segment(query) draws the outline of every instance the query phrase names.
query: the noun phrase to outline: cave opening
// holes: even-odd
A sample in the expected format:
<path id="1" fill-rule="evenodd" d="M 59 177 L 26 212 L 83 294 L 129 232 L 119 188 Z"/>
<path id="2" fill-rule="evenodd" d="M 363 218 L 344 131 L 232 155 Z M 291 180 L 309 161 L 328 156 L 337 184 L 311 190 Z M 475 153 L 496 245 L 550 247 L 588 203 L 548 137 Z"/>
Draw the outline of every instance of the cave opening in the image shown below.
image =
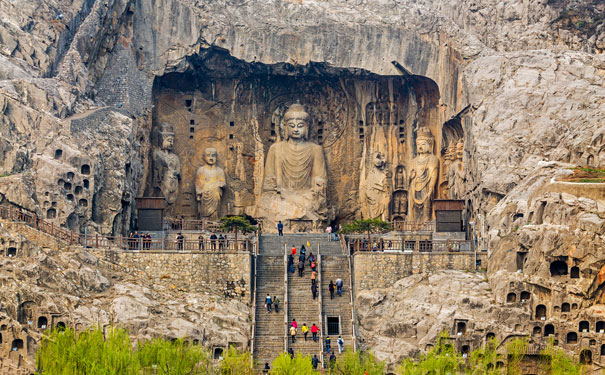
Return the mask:
<path id="1" fill-rule="evenodd" d="M 580 272 L 579 267 L 574 266 L 574 267 L 571 268 L 570 273 L 570 278 L 575 279 L 581 278 L 580 277 Z"/>
<path id="2" fill-rule="evenodd" d="M 561 312 L 570 312 L 570 304 L 566 302 L 564 302 L 561 306 Z"/>
<path id="3" fill-rule="evenodd" d="M 591 329 L 589 327 L 590 325 L 588 321 L 581 321 L 579 324 L 579 331 L 582 332 L 587 332 Z"/>
<path id="4" fill-rule="evenodd" d="M 12 342 L 11 346 L 11 350 L 13 351 L 17 351 L 21 349 L 23 349 L 23 340 L 21 339 L 14 339 Z"/>
<path id="5" fill-rule="evenodd" d="M 566 336 L 566 343 L 569 344 L 577 344 L 578 340 L 578 337 L 576 332 L 569 332 Z"/>
<path id="6" fill-rule="evenodd" d="M 553 335 L 554 335 L 555 331 L 554 329 L 554 325 L 552 324 L 547 324 L 544 328 L 544 336 L 547 337 Z"/>
<path id="7" fill-rule="evenodd" d="M 508 292 L 506 299 L 507 303 L 515 303 L 516 301 L 516 294 L 512 292 L 510 292 L 509 294 Z"/>
<path id="8" fill-rule="evenodd" d="M 305 65 L 249 63 L 230 56 L 226 49 L 208 48 L 187 58 L 189 69 L 179 72 L 171 72 L 155 78 L 152 91 L 153 103 L 150 164 L 143 195 L 149 197 L 163 197 L 167 199 L 166 216 L 195 220 L 200 216 L 195 191 L 196 170 L 206 163 L 204 154 L 205 148 L 214 148 L 217 153 L 216 165 L 223 170 L 227 181 L 217 208 L 218 216 L 247 213 L 255 217 L 264 217 L 251 213 L 256 209 L 259 198 L 257 182 L 262 178 L 268 150 L 286 139 L 284 116 L 286 109 L 293 104 L 300 103 L 309 115 L 308 141 L 320 147 L 325 156 L 327 173 L 326 193 L 334 216 L 324 218 L 325 222 L 337 221 L 352 217 L 365 205 L 362 199 L 349 199 L 342 191 L 363 191 L 364 181 L 372 179 L 374 157 L 378 152 L 385 161 L 380 173 L 397 176 L 395 168 L 402 165 L 405 175 L 411 170 L 411 164 L 418 153 L 416 142 L 419 135 L 426 136 L 422 129 L 427 129 L 433 139 L 432 152 L 438 163 L 445 157 L 441 150 L 448 150 L 451 160 L 462 160 L 464 127 L 459 118 L 443 124 L 439 114 L 439 87 L 432 79 L 415 75 L 379 75 L 362 69 L 333 67 L 325 63 L 311 62 Z M 383 206 L 371 209 L 384 210 L 389 220 L 395 217 L 409 218 L 407 199 L 407 174 L 401 178 L 406 182 L 392 191 L 384 189 Z M 168 156 L 158 153 L 162 150 L 177 157 L 180 165 L 179 178 L 168 184 L 163 183 L 174 176 L 163 167 Z M 450 198 L 449 185 L 444 183 L 445 171 L 435 186 L 435 197 Z M 299 218 L 296 225 L 304 226 L 306 218 Z"/>
<path id="9" fill-rule="evenodd" d="M 535 315 L 536 319 L 546 320 L 546 306 L 541 304 L 536 306 L 536 313 Z"/>
<path id="10" fill-rule="evenodd" d="M 592 351 L 588 349 L 585 349 L 581 351 L 579 358 L 579 363 L 584 365 L 588 365 L 592 364 Z"/>
<path id="11" fill-rule="evenodd" d="M 601 333 L 605 333 L 605 322 L 603 321 L 597 321 L 596 324 L 596 332 Z"/>
<path id="12" fill-rule="evenodd" d="M 531 296 L 529 292 L 527 291 L 522 291 L 520 295 L 520 301 L 522 302 L 526 302 L 530 300 L 530 296 Z"/>
<path id="13" fill-rule="evenodd" d="M 566 262 L 562 260 L 557 260 L 550 263 L 550 270 L 551 276 L 560 276 L 567 275 L 568 273 L 568 267 Z"/>

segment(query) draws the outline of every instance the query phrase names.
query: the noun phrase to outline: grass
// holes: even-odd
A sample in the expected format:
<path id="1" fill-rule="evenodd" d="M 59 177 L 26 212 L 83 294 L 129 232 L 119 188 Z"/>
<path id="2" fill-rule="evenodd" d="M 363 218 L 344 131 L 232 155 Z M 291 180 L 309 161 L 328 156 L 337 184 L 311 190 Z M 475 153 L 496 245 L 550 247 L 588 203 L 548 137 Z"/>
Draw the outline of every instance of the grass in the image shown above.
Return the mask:
<path id="1" fill-rule="evenodd" d="M 577 167 L 573 169 L 573 174 L 561 179 L 561 181 L 583 183 L 605 183 L 605 169 L 601 168 Z"/>

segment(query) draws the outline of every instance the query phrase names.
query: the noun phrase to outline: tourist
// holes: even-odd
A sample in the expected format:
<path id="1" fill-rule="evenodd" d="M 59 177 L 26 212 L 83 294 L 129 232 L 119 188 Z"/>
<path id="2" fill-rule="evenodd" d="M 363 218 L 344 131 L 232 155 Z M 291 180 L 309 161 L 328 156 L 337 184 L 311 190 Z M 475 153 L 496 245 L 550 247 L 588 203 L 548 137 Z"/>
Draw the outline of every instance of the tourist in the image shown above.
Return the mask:
<path id="1" fill-rule="evenodd" d="M 300 260 L 299 259 L 298 265 L 299 277 L 302 277 L 303 276 L 304 266 L 304 262 Z"/>
<path id="2" fill-rule="evenodd" d="M 292 348 L 288 348 L 288 354 L 289 354 L 291 359 L 293 359 L 294 355 L 293 349 Z"/>
<path id="3" fill-rule="evenodd" d="M 311 263 L 315 261 L 315 257 L 313 253 L 311 252 L 308 258 L 309 262 L 309 265 L 311 265 Z"/>
<path id="4" fill-rule="evenodd" d="M 267 312 L 270 313 L 271 311 L 272 300 L 269 294 L 267 294 L 266 301 L 265 300 L 265 305 L 267 309 Z"/>
<path id="5" fill-rule="evenodd" d="M 288 268 L 289 272 L 295 273 L 294 267 L 294 263 L 293 265 L 294 260 L 293 256 L 291 253 L 288 257 Z"/>
<path id="6" fill-rule="evenodd" d="M 278 233 L 279 236 L 283 236 L 283 225 L 281 221 L 279 221 L 277 225 Z"/>
<path id="7" fill-rule="evenodd" d="M 332 300 L 334 296 L 335 286 L 332 280 L 330 280 L 329 286 L 328 286 L 330 294 L 330 297 Z"/>
<path id="8" fill-rule="evenodd" d="M 316 370 L 318 366 L 319 362 L 319 360 L 316 354 L 315 354 L 313 358 L 312 359 L 312 365 L 314 370 Z"/>
<path id="9" fill-rule="evenodd" d="M 152 236 L 148 231 L 146 235 L 147 243 L 147 249 L 150 249 L 151 247 L 152 240 Z"/>
<path id="10" fill-rule="evenodd" d="M 270 370 L 270 367 L 268 362 L 266 362 L 264 367 L 263 372 L 264 374 L 268 374 Z"/>
<path id="11" fill-rule="evenodd" d="M 216 242 L 218 238 L 215 233 L 212 233 L 210 237 L 211 244 L 212 250 L 216 250 Z"/>
<path id="12" fill-rule="evenodd" d="M 200 236 L 196 239 L 198 239 L 198 246 L 197 244 L 198 250 L 204 250 L 204 237 L 201 233 Z"/>
<path id="13" fill-rule="evenodd" d="M 328 240 L 331 241 L 332 239 L 332 227 L 330 226 L 329 225 L 326 229 L 326 233 L 328 234 Z"/>
<path id="14" fill-rule="evenodd" d="M 309 241 L 307 241 L 307 248 L 310 249 L 311 249 L 311 246 Z"/>
<path id="15" fill-rule="evenodd" d="M 341 336 L 339 336 L 337 342 L 339 352 L 339 356 L 344 350 L 344 341 Z"/>
<path id="16" fill-rule="evenodd" d="M 309 329 L 306 324 L 305 322 L 301 328 L 301 330 L 304 336 L 305 341 L 307 341 L 307 337 L 309 330 Z"/>
<path id="17" fill-rule="evenodd" d="M 136 249 L 140 249 L 139 239 L 140 237 L 137 231 L 136 230 L 133 237 L 135 246 Z"/>
<path id="18" fill-rule="evenodd" d="M 184 240 L 184 236 L 179 232 L 176 238 L 177 242 L 177 246 L 178 250 L 183 250 Z"/>
<path id="19" fill-rule="evenodd" d="M 317 337 L 319 330 L 319 329 L 314 323 L 311 328 L 311 332 L 313 337 L 313 341 L 317 342 Z"/>
<path id="20" fill-rule="evenodd" d="M 128 244 L 128 249 L 131 250 L 134 248 L 133 242 L 134 234 L 133 232 L 130 232 L 128 238 L 127 242 Z"/>
<path id="21" fill-rule="evenodd" d="M 316 267 L 317 263 L 318 262 L 315 261 L 311 262 L 311 269 L 312 271 L 316 271 Z"/>
<path id="22" fill-rule="evenodd" d="M 279 303 L 280 303 L 279 299 L 275 296 L 274 295 L 273 300 L 274 308 L 276 313 L 279 313 Z"/>
<path id="23" fill-rule="evenodd" d="M 330 348 L 331 340 L 329 336 L 328 336 L 324 339 L 326 351 L 328 353 L 330 353 Z"/>
<path id="24" fill-rule="evenodd" d="M 334 353 L 332 352 L 329 357 L 329 364 L 331 369 L 333 369 L 335 365 L 336 361 L 336 357 Z"/>
<path id="25" fill-rule="evenodd" d="M 316 271 L 312 271 L 311 274 L 311 281 L 312 285 L 316 283 L 317 273 Z"/>
<path id="26" fill-rule="evenodd" d="M 338 278 L 335 283 L 337 290 L 337 294 L 340 296 L 342 296 L 343 280 L 339 278 Z"/>
<path id="27" fill-rule="evenodd" d="M 313 283 L 311 286 L 312 296 L 313 296 L 313 300 L 315 300 L 317 295 L 317 284 Z"/>
<path id="28" fill-rule="evenodd" d="M 300 260 L 304 262 L 306 258 L 305 259 L 306 251 L 304 245 L 301 248 L 299 257 L 299 261 Z"/>
<path id="29" fill-rule="evenodd" d="M 223 250 L 224 248 L 224 242 L 225 238 L 221 233 L 218 238 L 219 244 L 219 250 Z"/>
<path id="30" fill-rule="evenodd" d="M 295 328 L 297 328 L 297 323 L 295 319 L 293 319 L 291 323 L 291 326 Z"/>
<path id="31" fill-rule="evenodd" d="M 297 331 L 295 327 L 293 326 L 291 326 L 290 329 L 290 334 L 293 345 L 295 343 Z"/>
<path id="32" fill-rule="evenodd" d="M 296 255 L 297 250 L 295 246 L 292 246 L 291 251 L 291 255 L 294 256 Z"/>

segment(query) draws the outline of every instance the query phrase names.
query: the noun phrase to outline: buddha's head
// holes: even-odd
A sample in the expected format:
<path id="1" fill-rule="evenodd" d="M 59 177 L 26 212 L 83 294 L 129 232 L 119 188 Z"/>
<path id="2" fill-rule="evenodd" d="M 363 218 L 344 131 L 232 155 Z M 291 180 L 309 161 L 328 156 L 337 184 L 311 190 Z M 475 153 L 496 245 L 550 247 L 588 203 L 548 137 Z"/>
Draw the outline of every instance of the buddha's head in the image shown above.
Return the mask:
<path id="1" fill-rule="evenodd" d="M 428 127 L 423 126 L 419 128 L 417 135 L 416 143 L 417 149 L 418 154 L 432 154 L 434 142 L 434 138 Z"/>
<path id="2" fill-rule="evenodd" d="M 205 149 L 204 154 L 204 159 L 207 164 L 211 166 L 215 165 L 217 161 L 218 156 L 217 151 L 215 148 L 209 147 Z"/>
<path id="3" fill-rule="evenodd" d="M 373 163 L 375 167 L 379 169 L 383 168 L 385 164 L 384 155 L 379 152 L 376 152 L 374 155 Z"/>
<path id="4" fill-rule="evenodd" d="M 173 147 L 174 143 L 174 134 L 172 125 L 168 123 L 162 123 L 160 126 L 160 133 L 159 131 L 160 139 L 160 148 L 165 151 L 171 151 Z"/>
<path id="5" fill-rule="evenodd" d="M 292 104 L 288 109 L 284 115 L 284 119 L 283 119 L 286 129 L 286 134 L 285 136 L 286 140 L 291 138 L 295 140 L 305 140 L 309 138 L 309 114 L 305 110 L 303 106 L 299 104 Z"/>

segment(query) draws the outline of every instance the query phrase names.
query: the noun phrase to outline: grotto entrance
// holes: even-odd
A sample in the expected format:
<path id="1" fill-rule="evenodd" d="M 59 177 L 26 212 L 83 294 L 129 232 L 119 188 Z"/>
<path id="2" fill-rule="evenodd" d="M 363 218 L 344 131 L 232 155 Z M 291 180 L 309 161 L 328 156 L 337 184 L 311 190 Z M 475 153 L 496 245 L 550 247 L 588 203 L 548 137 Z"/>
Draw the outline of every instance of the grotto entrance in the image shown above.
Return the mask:
<path id="1" fill-rule="evenodd" d="M 192 220 L 205 219 L 213 220 L 229 214 L 258 216 L 258 203 L 265 187 L 265 165 L 270 147 L 286 139 L 284 115 L 288 107 L 299 102 L 310 116 L 307 141 L 320 147 L 325 157 L 328 180 L 323 193 L 330 204 L 303 217 L 292 219 L 287 223 L 304 231 L 316 221 L 326 223 L 353 215 L 360 210 L 366 216 L 410 220 L 408 197 L 408 174 L 418 152 L 416 144 L 417 137 L 432 138 L 431 151 L 438 169 L 446 152 L 450 161 L 462 160 L 464 127 L 459 122 L 446 128 L 439 116 L 439 89 L 435 82 L 426 77 L 411 75 L 381 76 L 361 69 L 333 67 L 323 63 L 310 63 L 306 65 L 249 63 L 232 57 L 224 50 L 211 48 L 189 58 L 187 71 L 168 74 L 155 78 L 153 90 L 154 112 L 151 138 L 153 144 L 145 193 L 145 197 L 165 197 L 167 204 L 165 213 L 167 218 L 176 217 Z M 220 182 L 202 200 L 200 190 L 205 188 L 204 181 L 196 187 L 196 177 L 203 173 L 202 182 L 209 174 L 198 170 L 209 165 Z M 444 180 L 448 173 L 439 173 L 433 189 L 437 197 L 450 198 L 450 185 Z M 414 220 L 433 220 L 432 208 L 428 202 L 427 217 L 420 209 Z M 207 150 L 214 149 L 215 160 L 209 164 Z M 374 189 L 367 181 L 375 181 L 386 189 Z M 360 192 L 352 200 L 345 191 Z"/>

